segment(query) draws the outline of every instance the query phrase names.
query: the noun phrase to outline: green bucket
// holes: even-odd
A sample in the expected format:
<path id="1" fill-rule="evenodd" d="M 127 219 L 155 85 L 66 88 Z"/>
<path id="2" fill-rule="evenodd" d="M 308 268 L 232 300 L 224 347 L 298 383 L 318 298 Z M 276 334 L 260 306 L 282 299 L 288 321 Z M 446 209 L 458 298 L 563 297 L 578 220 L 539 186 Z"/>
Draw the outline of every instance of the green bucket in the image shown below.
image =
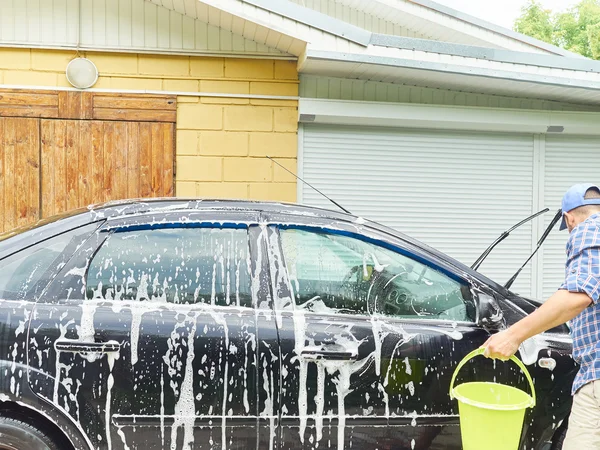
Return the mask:
<path id="1" fill-rule="evenodd" d="M 474 357 L 483 354 L 484 349 L 480 348 L 470 353 L 460 362 L 453 375 L 450 387 L 450 397 L 458 399 L 459 405 L 460 426 L 463 446 L 463 450 L 518 450 L 523 424 L 526 409 L 535 406 L 535 390 L 530 374 L 521 361 L 514 356 L 510 358 L 522 370 L 530 384 L 532 395 L 513 387 L 491 382 L 470 382 L 454 387 L 456 376 L 465 363 Z"/>

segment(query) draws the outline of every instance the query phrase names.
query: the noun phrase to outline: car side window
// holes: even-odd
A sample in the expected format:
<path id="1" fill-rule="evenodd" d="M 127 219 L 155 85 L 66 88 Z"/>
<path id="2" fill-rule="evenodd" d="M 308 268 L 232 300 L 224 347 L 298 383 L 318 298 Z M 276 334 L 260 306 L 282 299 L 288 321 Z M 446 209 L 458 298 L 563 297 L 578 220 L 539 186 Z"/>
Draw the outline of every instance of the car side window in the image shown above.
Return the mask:
<path id="1" fill-rule="evenodd" d="M 42 292 L 55 273 L 63 266 L 76 250 L 78 245 L 92 234 L 99 227 L 98 223 L 92 223 L 44 240 L 5 258 L 0 263 L 0 298 L 13 300 L 18 299 L 31 298 Z"/>
<path id="2" fill-rule="evenodd" d="M 309 310 L 362 314 L 376 313 L 399 318 L 424 319 L 441 319 L 474 322 L 475 308 L 468 286 L 453 279 L 436 269 L 397 252 L 351 236 L 295 229 L 280 229 L 285 262 L 297 305 Z"/>
<path id="3" fill-rule="evenodd" d="M 114 232 L 105 241 L 92 260 L 87 274 L 86 289 L 88 299 L 153 301 L 183 304 L 203 303 L 222 306 L 233 305 L 247 307 L 252 307 L 248 230 L 229 228 L 161 228 Z"/>

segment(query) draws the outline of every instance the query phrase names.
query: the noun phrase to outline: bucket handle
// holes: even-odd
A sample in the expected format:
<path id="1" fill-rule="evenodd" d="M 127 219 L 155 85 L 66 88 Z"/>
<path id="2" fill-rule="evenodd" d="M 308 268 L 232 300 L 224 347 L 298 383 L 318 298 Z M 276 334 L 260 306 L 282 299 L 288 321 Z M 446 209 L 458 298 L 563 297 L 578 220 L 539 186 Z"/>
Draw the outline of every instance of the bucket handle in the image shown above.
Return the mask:
<path id="1" fill-rule="evenodd" d="M 453 374 L 450 386 L 450 395 L 451 399 L 454 399 L 453 392 L 455 380 L 458 373 L 463 366 L 471 359 L 476 356 L 482 355 L 485 351 L 485 348 L 479 348 L 466 355 L 463 359 L 458 365 Z M 515 356 L 511 356 L 510 360 L 514 362 L 521 370 L 525 375 L 529 383 L 531 390 L 533 403 L 529 406 L 534 407 L 536 403 L 536 397 L 534 385 L 531 376 L 529 372 L 522 362 Z"/>

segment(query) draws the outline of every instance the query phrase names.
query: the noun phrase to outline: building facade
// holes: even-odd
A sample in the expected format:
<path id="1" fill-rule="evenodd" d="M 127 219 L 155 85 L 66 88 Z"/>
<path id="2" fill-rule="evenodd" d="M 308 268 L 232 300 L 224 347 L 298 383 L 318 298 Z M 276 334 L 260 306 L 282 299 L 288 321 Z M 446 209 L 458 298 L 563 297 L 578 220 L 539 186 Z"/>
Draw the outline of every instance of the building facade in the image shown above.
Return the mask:
<path id="1" fill-rule="evenodd" d="M 391 225 L 470 264 L 503 230 L 544 207 L 557 210 L 562 192 L 572 183 L 596 180 L 599 172 L 600 64 L 426 0 L 68 0 L 40 1 L 0 0 L 0 141 L 3 145 L 0 194 L 3 230 L 88 204 L 127 197 L 167 196 L 259 199 L 300 202 L 329 207 L 327 201 L 268 159 L 268 155 L 329 194 L 353 213 Z M 499 282 L 506 281 L 534 249 L 552 212 L 518 229 L 485 263 L 481 270 Z M 555 289 L 561 277 L 565 236 L 555 232 L 515 285 L 516 291 L 541 298 Z M 100 77 L 90 89 L 74 89 L 64 75 L 68 63 L 79 56 L 94 62 Z"/>

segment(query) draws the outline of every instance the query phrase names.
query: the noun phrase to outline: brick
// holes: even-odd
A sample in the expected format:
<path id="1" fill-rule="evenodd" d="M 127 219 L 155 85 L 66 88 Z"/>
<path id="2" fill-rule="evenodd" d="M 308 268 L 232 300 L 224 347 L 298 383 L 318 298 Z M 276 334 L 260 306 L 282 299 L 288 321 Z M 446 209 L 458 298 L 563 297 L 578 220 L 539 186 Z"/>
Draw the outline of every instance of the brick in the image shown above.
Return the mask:
<path id="1" fill-rule="evenodd" d="M 220 78 L 224 76 L 224 58 L 212 58 L 208 57 L 202 58 L 198 58 L 192 57 L 190 61 L 190 72 L 192 76 L 204 78 Z"/>
<path id="2" fill-rule="evenodd" d="M 237 59 L 236 59 L 227 59 L 225 62 L 225 78 L 252 79 L 274 79 L 274 61 L 270 60 Z"/>
<path id="3" fill-rule="evenodd" d="M 251 183 L 249 186 L 249 198 L 255 200 L 268 200 L 273 201 L 296 202 L 297 196 L 297 187 L 296 183 Z"/>
<path id="4" fill-rule="evenodd" d="M 282 168 L 275 164 L 274 163 L 273 178 L 274 182 L 293 182 L 297 180 L 293 175 L 286 171 Z M 278 157 L 277 162 L 285 167 L 293 173 L 298 173 L 297 159 L 279 159 Z"/>
<path id="5" fill-rule="evenodd" d="M 200 88 L 201 92 L 219 93 L 234 94 L 248 94 L 250 91 L 250 82 L 234 81 L 222 81 L 204 80 L 200 80 Z"/>
<path id="6" fill-rule="evenodd" d="M 0 51 L 0 68 L 9 69 L 31 69 L 31 51 L 28 49 L 16 49 L 2 48 Z"/>
<path id="7" fill-rule="evenodd" d="M 178 181 L 221 181 L 222 177 L 222 158 L 218 158 L 197 156 L 177 156 L 177 172 L 176 176 Z"/>
<path id="8" fill-rule="evenodd" d="M 70 61 L 74 59 L 74 55 L 70 52 L 53 51 L 45 50 L 32 50 L 31 57 L 32 67 L 34 70 L 55 71 L 64 72 L 66 69 Z"/>
<path id="9" fill-rule="evenodd" d="M 274 108 L 274 123 L 273 128 L 275 131 L 288 132 L 296 132 L 298 128 L 298 112 L 296 108 Z"/>
<path id="10" fill-rule="evenodd" d="M 284 80 L 298 80 L 298 72 L 297 65 L 296 61 L 275 61 L 274 66 L 274 73 L 275 79 Z"/>
<path id="11" fill-rule="evenodd" d="M 198 197 L 197 183 L 193 182 L 181 181 L 176 181 L 176 196 L 178 197 L 193 198 Z"/>
<path id="12" fill-rule="evenodd" d="M 290 96 L 298 96 L 298 84 L 294 83 L 285 83 L 263 82 L 250 82 L 250 94 L 263 95 Z"/>
<path id="13" fill-rule="evenodd" d="M 16 71 L 10 70 L 5 72 L 4 79 L 4 83 L 8 85 L 27 85 L 50 86 L 57 86 L 58 81 L 58 77 L 56 73 L 48 72 L 22 71 Z"/>
<path id="14" fill-rule="evenodd" d="M 259 182 L 270 181 L 272 177 L 272 163 L 268 159 L 250 158 L 224 158 L 224 181 L 250 181 Z"/>
<path id="15" fill-rule="evenodd" d="M 248 133 L 244 132 L 209 131 L 200 131 L 199 150 L 200 155 L 225 156 L 248 156 Z"/>
<path id="16" fill-rule="evenodd" d="M 199 84 L 197 80 L 191 80 L 169 79 L 163 79 L 163 90 L 168 91 L 193 92 L 199 92 Z"/>
<path id="17" fill-rule="evenodd" d="M 198 183 L 199 196 L 205 198 L 232 199 L 248 199 L 248 183 L 240 183 L 224 182 L 222 183 Z"/>
<path id="18" fill-rule="evenodd" d="M 207 97 L 205 96 L 200 99 L 202 103 L 210 104 L 233 105 L 249 105 L 251 101 L 247 98 L 222 97 Z"/>
<path id="19" fill-rule="evenodd" d="M 223 128 L 223 107 L 215 105 L 193 104 L 186 104 L 178 105 L 177 120 L 177 129 L 183 129 L 210 130 L 219 130 Z"/>
<path id="20" fill-rule="evenodd" d="M 253 105 L 262 106 L 285 107 L 293 107 L 298 108 L 298 100 L 281 100 L 259 99 L 250 99 L 250 104 Z"/>
<path id="21" fill-rule="evenodd" d="M 250 134 L 249 147 L 249 152 L 250 156 L 259 156 L 263 157 L 267 155 L 274 157 L 288 157 L 293 158 L 297 157 L 297 146 L 298 140 L 296 133 L 268 133 L 256 132 Z"/>
<path id="22" fill-rule="evenodd" d="M 178 96 L 177 98 L 177 102 L 178 104 L 183 103 L 198 103 L 200 99 L 198 96 Z"/>
<path id="23" fill-rule="evenodd" d="M 138 74 L 138 59 L 136 54 L 122 54 L 100 53 L 88 53 L 88 58 L 95 63 L 101 75 L 122 74 Z"/>
<path id="24" fill-rule="evenodd" d="M 194 130 L 178 130 L 176 134 L 177 142 L 176 151 L 177 155 L 198 155 L 199 136 L 199 132 Z"/>
<path id="25" fill-rule="evenodd" d="M 140 74 L 145 74 L 169 76 L 176 76 L 180 75 L 187 76 L 190 74 L 190 58 L 185 56 L 173 56 L 151 55 L 139 55 L 138 60 L 138 70 Z"/>
<path id="26" fill-rule="evenodd" d="M 235 131 L 271 131 L 273 128 L 273 108 L 256 106 L 225 106 L 224 123 L 225 129 Z"/>
<path id="27" fill-rule="evenodd" d="M 162 90 L 162 79 L 143 78 L 131 77 L 132 78 L 122 77 L 110 77 L 110 85 L 112 89 L 139 90 Z"/>

